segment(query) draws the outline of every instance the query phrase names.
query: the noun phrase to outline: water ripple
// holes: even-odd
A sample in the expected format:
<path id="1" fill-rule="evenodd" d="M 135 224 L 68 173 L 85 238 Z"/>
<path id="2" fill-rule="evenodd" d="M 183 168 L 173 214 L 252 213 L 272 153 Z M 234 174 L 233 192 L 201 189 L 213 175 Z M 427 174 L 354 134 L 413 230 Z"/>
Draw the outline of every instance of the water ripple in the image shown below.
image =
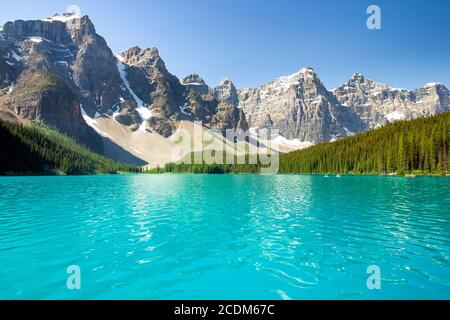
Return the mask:
<path id="1" fill-rule="evenodd" d="M 325 179 L 319 176 L 251 176 L 131 175 L 126 176 L 70 177 L 34 177 L 0 178 L 0 270 L 1 298 L 52 299 L 56 298 L 83 299 L 123 298 L 128 299 L 294 299 L 450 298 L 450 217 L 449 178 L 429 178 L 343 177 L 339 179 Z M 82 268 L 83 290 L 75 293 L 65 289 L 66 267 L 74 263 Z M 382 269 L 383 290 L 375 292 L 366 289 L 367 267 L 374 264 Z"/>

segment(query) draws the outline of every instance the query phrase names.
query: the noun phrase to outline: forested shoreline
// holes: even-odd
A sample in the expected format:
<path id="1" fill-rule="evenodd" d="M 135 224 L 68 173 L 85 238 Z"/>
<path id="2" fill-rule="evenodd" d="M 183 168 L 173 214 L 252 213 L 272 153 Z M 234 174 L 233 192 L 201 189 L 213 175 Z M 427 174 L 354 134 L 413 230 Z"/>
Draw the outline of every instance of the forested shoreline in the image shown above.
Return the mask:
<path id="1" fill-rule="evenodd" d="M 424 175 L 445 175 L 449 173 L 450 129 L 450 112 L 438 115 L 409 121 L 401 121 L 393 123 L 378 129 L 358 134 L 354 136 L 333 142 L 319 144 L 306 149 L 280 155 L 280 174 L 312 173 L 319 174 L 335 173 L 344 174 L 376 174 L 380 175 L 391 174 L 403 175 L 407 174 Z M 171 164 L 149 171 L 149 173 L 259 173 L 261 165 L 254 165 L 184 164 Z"/>
<path id="2" fill-rule="evenodd" d="M 449 175 L 450 127 L 450 112 L 434 116 L 408 121 L 401 121 L 367 132 L 333 142 L 319 144 L 306 149 L 280 155 L 278 174 L 368 174 L 387 175 L 392 174 L 403 175 L 407 174 L 422 175 Z M 140 168 L 118 163 L 97 154 L 75 140 L 51 128 L 37 124 L 25 126 L 0 120 L 0 175 L 65 174 L 106 174 L 122 172 L 141 172 Z M 260 173 L 263 166 L 259 164 L 234 164 L 230 165 L 216 164 L 177 164 L 171 163 L 146 172 L 147 173 L 188 173 L 229 174 L 253 174 Z"/>
<path id="3" fill-rule="evenodd" d="M 118 163 L 113 161 L 93 152 L 84 145 L 52 128 L 38 124 L 27 126 L 0 120 L 0 144 L 1 148 L 0 157 L 0 175 L 28 175 L 51 174 L 66 174 L 70 175 L 91 174 L 111 174 L 121 172 L 139 172 L 139 168 Z"/>

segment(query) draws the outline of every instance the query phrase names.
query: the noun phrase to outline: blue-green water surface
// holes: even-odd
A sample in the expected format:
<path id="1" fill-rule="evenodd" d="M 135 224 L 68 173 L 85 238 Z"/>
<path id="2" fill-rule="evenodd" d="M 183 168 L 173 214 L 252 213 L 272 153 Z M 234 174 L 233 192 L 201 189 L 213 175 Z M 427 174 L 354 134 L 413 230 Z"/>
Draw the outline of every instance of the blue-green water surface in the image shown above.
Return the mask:
<path id="1" fill-rule="evenodd" d="M 0 177 L 0 298 L 5 299 L 434 299 L 450 299 L 450 178 L 420 178 L 345 176 L 341 178 L 303 175 L 281 176 L 237 175 L 125 175 L 120 176 L 46 177 Z M 68 290 L 66 268 L 77 264 L 81 270 L 81 290 Z M 372 265 L 380 266 L 381 274 L 381 289 L 369 290 L 367 286 L 367 268 Z"/>

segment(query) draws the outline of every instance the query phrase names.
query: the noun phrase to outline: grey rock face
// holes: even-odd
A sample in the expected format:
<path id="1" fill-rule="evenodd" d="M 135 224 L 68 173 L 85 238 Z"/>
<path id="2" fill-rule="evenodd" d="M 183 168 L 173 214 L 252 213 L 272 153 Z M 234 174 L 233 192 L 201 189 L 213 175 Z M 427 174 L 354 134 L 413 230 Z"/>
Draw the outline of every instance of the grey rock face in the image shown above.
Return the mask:
<path id="1" fill-rule="evenodd" d="M 431 83 L 420 89 L 410 90 L 390 88 L 386 85 L 366 79 L 363 75 L 356 73 L 348 82 L 331 92 L 326 89 L 312 69 L 306 68 L 290 76 L 280 78 L 259 88 L 238 90 L 239 106 L 245 111 L 250 127 L 279 128 L 280 134 L 289 139 L 294 138 L 314 143 L 333 140 L 378 127 L 397 120 L 408 119 L 432 115 L 450 110 L 450 93 L 444 85 Z"/>
<path id="2" fill-rule="evenodd" d="M 238 129 L 245 130 L 248 126 L 244 113 L 239 110 L 236 106 L 225 101 L 218 101 L 211 93 L 201 96 L 194 92 L 190 92 L 187 97 L 187 104 L 194 120 L 202 121 L 204 126 L 211 128 L 216 129 L 225 133 L 226 128 L 236 130 Z"/>
<path id="3" fill-rule="evenodd" d="M 184 100 L 185 90 L 177 77 L 168 72 L 164 62 L 160 56 L 158 50 L 155 48 L 140 49 L 139 47 L 133 47 L 120 55 L 124 58 L 124 63 L 128 66 L 140 69 L 146 76 L 151 85 L 149 97 L 142 97 L 143 100 L 149 101 L 149 107 L 155 114 L 163 117 L 170 116 L 179 112 L 179 106 L 183 104 Z M 131 84 L 132 90 L 138 90 L 138 84 Z"/>
<path id="4" fill-rule="evenodd" d="M 61 44 L 68 44 L 72 41 L 68 32 L 65 24 L 59 21 L 49 22 L 41 20 L 27 21 L 17 20 L 13 22 L 7 22 L 3 27 L 3 32 L 7 37 L 19 40 L 23 38 L 32 37 L 38 37 L 43 38 L 49 41 L 54 42 Z"/>
<path id="5" fill-rule="evenodd" d="M 141 93 L 140 98 L 148 104 L 147 108 L 152 111 L 152 119 L 148 123 L 152 129 L 166 137 L 170 136 L 177 127 L 177 121 L 184 118 L 180 111 L 180 106 L 185 105 L 185 89 L 181 84 L 178 78 L 168 72 L 164 62 L 161 58 L 157 49 L 155 48 L 142 49 L 138 47 L 133 47 L 121 54 L 124 64 L 136 73 L 140 72 L 141 81 L 133 81 L 133 78 L 129 78 L 131 89 L 137 93 Z M 145 81 L 142 75 L 145 75 L 147 81 Z"/>
<path id="6" fill-rule="evenodd" d="M 13 44 L 5 40 L 4 36 L 0 32 L 0 95 L 8 93 L 13 86 L 17 81 L 18 76 L 22 69 L 22 65 L 21 61 L 22 57 L 18 55 L 16 50 Z"/>
<path id="7" fill-rule="evenodd" d="M 87 16 L 81 18 L 77 17 L 67 19 L 63 22 L 53 19 L 9 22 L 4 25 L 2 35 L 3 48 L 7 48 L 9 56 L 13 57 L 15 61 L 5 61 L 15 70 L 6 72 L 0 71 L 0 79 L 4 87 L 19 78 L 22 72 L 33 71 L 44 71 L 57 76 L 64 81 L 69 88 L 74 92 L 87 114 L 91 117 L 103 114 L 107 114 L 119 107 L 136 107 L 136 103 L 130 93 L 124 85 L 117 67 L 116 59 L 107 45 L 105 40 L 95 32 L 94 26 Z M 77 28 L 71 27 L 75 21 Z M 1 65 L 6 62 L 2 60 Z"/>
<path id="8" fill-rule="evenodd" d="M 239 121 L 238 121 L 236 129 L 239 130 L 247 131 L 251 128 L 250 127 L 246 119 L 246 117 L 244 111 L 241 109 L 239 109 Z"/>
<path id="9" fill-rule="evenodd" d="M 305 68 L 290 76 L 280 78 L 259 88 L 253 89 L 239 89 L 239 105 L 246 114 L 250 127 L 278 129 L 281 135 L 289 139 L 297 138 L 302 141 L 317 142 L 328 141 L 346 136 L 348 131 L 353 131 L 361 124 L 340 105 L 336 99 L 323 85 L 312 68 Z"/>
<path id="10" fill-rule="evenodd" d="M 182 84 L 185 86 L 188 91 L 191 91 L 196 93 L 200 95 L 205 95 L 209 93 L 210 89 L 206 84 L 204 80 L 198 75 L 197 74 L 193 74 L 186 77 L 182 80 Z"/>
<path id="11" fill-rule="evenodd" d="M 92 116 L 97 112 L 101 114 L 112 110 L 113 106 L 120 105 L 125 101 L 133 105 L 135 102 L 128 91 L 124 86 L 117 67 L 115 67 L 116 63 L 116 59 L 103 38 L 97 35 L 89 19 L 83 17 L 81 23 L 82 29 L 71 30 L 72 37 L 77 45 L 77 50 L 74 54 L 75 60 L 72 65 L 74 83 L 75 89 L 81 97 L 81 101 L 86 111 Z"/>
<path id="12" fill-rule="evenodd" d="M 202 121 L 205 126 L 221 130 L 236 128 L 240 125 L 245 126 L 245 115 L 239 112 L 237 105 L 218 100 L 202 78 L 196 74 L 189 75 L 180 82 L 177 77 L 169 73 L 156 48 L 144 49 L 133 47 L 120 55 L 128 68 L 135 68 L 136 72 L 140 69 L 145 75 L 151 87 L 143 81 L 134 81 L 129 77 L 130 85 L 133 91 L 137 93 L 143 90 L 142 86 L 150 87 L 150 96 L 139 96 L 144 101 L 148 101 L 148 108 L 152 111 L 152 116 L 148 123 L 153 130 L 166 137 L 171 135 L 176 129 L 180 120 L 195 121 Z"/>
<path id="13" fill-rule="evenodd" d="M 237 105 L 239 104 L 239 100 L 237 90 L 235 86 L 231 80 L 227 78 L 224 78 L 218 86 L 213 89 L 214 95 L 218 101 L 224 101 L 230 104 L 238 106 Z"/>
<path id="14" fill-rule="evenodd" d="M 35 71 L 22 73 L 17 85 L 12 92 L 0 98 L 0 105 L 3 109 L 8 110 L 24 121 L 38 121 L 56 128 L 63 132 L 76 138 L 98 152 L 102 152 L 101 140 L 91 128 L 87 126 L 82 117 L 80 109 L 80 104 L 76 96 L 64 82 L 56 76 L 42 71 Z"/>
<path id="15" fill-rule="evenodd" d="M 66 15 L 48 18 L 44 20 L 8 22 L 0 32 L 0 108 L 12 113 L 24 121 L 39 121 L 52 125 L 77 138 L 89 140 L 86 131 L 92 131 L 87 125 L 82 116 L 81 111 L 91 118 L 110 117 L 134 131 L 140 129 L 144 122 L 147 128 L 167 137 L 173 134 L 181 120 L 194 121 L 203 121 L 206 126 L 223 130 L 246 125 L 245 116 L 236 106 L 225 101 L 218 101 L 203 80 L 197 75 L 188 76 L 182 83 L 168 71 L 156 48 L 142 49 L 138 47 L 131 48 L 117 57 L 113 55 L 105 40 L 96 33 L 94 26 L 87 16 L 83 17 Z M 34 82 L 40 85 L 35 87 Z"/>
<path id="16" fill-rule="evenodd" d="M 240 130 L 248 130 L 249 127 L 244 113 L 233 105 L 226 102 L 220 102 L 217 107 L 216 112 L 213 117 L 212 116 L 208 124 L 212 127 L 223 131 L 227 129 Z"/>
<path id="17" fill-rule="evenodd" d="M 444 85 L 433 83 L 427 84 L 424 88 L 411 90 L 391 88 L 387 85 L 366 79 L 363 75 L 356 73 L 348 82 L 333 91 L 337 99 L 342 105 L 360 118 L 368 129 L 372 129 L 394 121 L 406 119 L 414 119 L 418 117 L 429 116 L 448 111 L 450 110 L 450 93 Z"/>

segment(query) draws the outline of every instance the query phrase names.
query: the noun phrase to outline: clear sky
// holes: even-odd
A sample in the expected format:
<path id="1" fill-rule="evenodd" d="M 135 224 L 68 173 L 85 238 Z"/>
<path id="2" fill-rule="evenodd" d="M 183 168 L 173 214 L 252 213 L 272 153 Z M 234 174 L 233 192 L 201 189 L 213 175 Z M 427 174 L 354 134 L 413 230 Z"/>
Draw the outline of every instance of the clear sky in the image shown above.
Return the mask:
<path id="1" fill-rule="evenodd" d="M 84 14 L 89 15 L 96 26 L 98 34 L 103 35 L 115 53 L 136 45 L 143 47 L 158 47 L 169 71 L 181 78 L 191 73 L 199 73 L 212 87 L 227 75 L 240 87 L 258 86 L 280 76 L 293 73 L 303 67 L 313 67 L 327 87 L 331 89 L 346 81 L 355 72 L 361 72 L 371 79 L 381 81 L 395 87 L 413 88 L 422 86 L 428 82 L 443 82 L 450 88 L 450 0 L 340 0 L 129 0 L 125 1 L 49 0 L 17 0 L 1 2 L 0 23 L 17 19 L 39 19 L 63 11 L 70 5 L 78 5 Z M 367 15 L 366 10 L 371 3 L 381 6 L 382 30 L 369 30 L 366 26 Z"/>

